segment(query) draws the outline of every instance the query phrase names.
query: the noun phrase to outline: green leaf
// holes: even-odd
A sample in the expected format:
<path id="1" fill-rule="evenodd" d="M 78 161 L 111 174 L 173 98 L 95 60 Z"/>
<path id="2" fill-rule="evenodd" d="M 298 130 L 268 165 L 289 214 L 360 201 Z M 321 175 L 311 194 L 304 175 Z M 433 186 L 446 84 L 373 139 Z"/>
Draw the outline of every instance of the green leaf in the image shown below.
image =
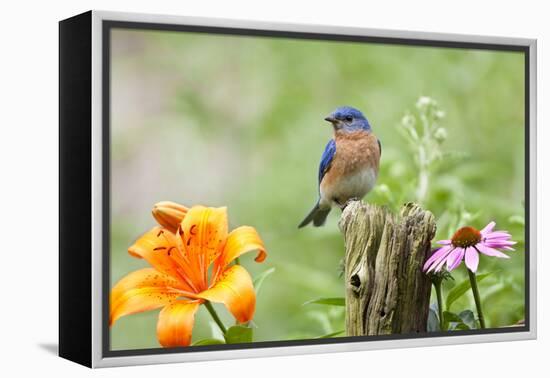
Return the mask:
<path id="1" fill-rule="evenodd" d="M 255 288 L 256 294 L 258 294 L 263 283 L 266 278 L 274 272 L 275 272 L 275 268 L 273 267 L 265 271 L 256 276 L 253 281 L 253 284 Z"/>
<path id="2" fill-rule="evenodd" d="M 224 344 L 226 343 L 222 340 L 211 338 L 207 338 L 209 339 L 204 339 L 197 341 L 191 345 L 193 346 L 197 346 L 212 345 L 217 345 Z"/>
<path id="3" fill-rule="evenodd" d="M 469 327 L 469 329 L 476 329 L 477 325 L 474 313 L 470 310 L 464 310 L 458 315 L 461 319 L 463 323 Z"/>
<path id="4" fill-rule="evenodd" d="M 444 311 L 443 314 L 444 322 L 448 323 L 453 322 L 462 322 L 462 319 L 456 314 L 452 312 L 448 311 Z"/>
<path id="5" fill-rule="evenodd" d="M 446 309 L 450 309 L 451 305 L 458 299 L 467 292 L 470 288 L 470 280 L 466 279 L 452 288 L 448 294 L 446 300 Z M 478 283 L 495 272 L 488 272 L 490 273 L 481 274 L 476 276 Z"/>
<path id="6" fill-rule="evenodd" d="M 444 311 L 443 313 L 444 325 L 445 329 L 450 330 L 459 330 L 470 329 L 470 327 L 463 323 L 463 322 L 459 315 L 456 314 L 449 311 Z"/>
<path id="7" fill-rule="evenodd" d="M 253 329 L 242 325 L 237 325 L 230 327 L 227 331 L 225 335 L 225 339 L 227 344 L 248 343 L 253 341 Z"/>
<path id="8" fill-rule="evenodd" d="M 303 305 L 316 304 L 328 305 L 337 306 L 345 306 L 345 298 L 343 297 L 336 297 L 332 298 L 319 298 L 308 301 L 304 303 L 303 304 Z"/>
<path id="9" fill-rule="evenodd" d="M 467 325 L 461 322 L 457 323 L 453 322 L 449 327 L 449 329 L 450 331 L 455 330 L 470 330 L 470 327 Z"/>
<path id="10" fill-rule="evenodd" d="M 430 332 L 435 332 L 440 331 L 440 326 L 437 311 L 431 308 L 429 310 L 427 325 L 427 331 Z"/>
<path id="11" fill-rule="evenodd" d="M 338 335 L 345 332 L 345 330 L 339 330 L 341 331 L 334 332 L 327 334 L 316 337 L 317 338 L 319 339 L 324 338 L 330 338 Z"/>

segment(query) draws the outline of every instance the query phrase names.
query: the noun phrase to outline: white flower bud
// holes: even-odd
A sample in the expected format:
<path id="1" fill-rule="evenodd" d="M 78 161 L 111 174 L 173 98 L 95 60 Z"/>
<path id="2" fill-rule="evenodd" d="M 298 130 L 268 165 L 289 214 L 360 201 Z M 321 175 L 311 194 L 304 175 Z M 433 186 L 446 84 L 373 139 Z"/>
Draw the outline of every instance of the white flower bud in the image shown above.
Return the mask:
<path id="1" fill-rule="evenodd" d="M 381 184 L 376 187 L 378 192 L 382 194 L 386 194 L 390 193 L 389 187 L 385 184 Z"/>
<path id="2" fill-rule="evenodd" d="M 415 122 L 415 118 L 410 114 L 407 114 L 403 116 L 401 120 L 401 124 L 406 127 L 410 127 L 414 126 Z"/>
<path id="3" fill-rule="evenodd" d="M 431 98 L 427 96 L 422 96 L 417 100 L 416 107 L 419 109 L 423 109 L 429 106 L 430 105 L 434 105 L 435 103 L 435 101 Z"/>
<path id="4" fill-rule="evenodd" d="M 441 143 L 442 142 L 446 140 L 448 135 L 447 136 L 447 132 L 445 128 L 440 127 L 435 131 L 434 136 L 435 140 Z"/>

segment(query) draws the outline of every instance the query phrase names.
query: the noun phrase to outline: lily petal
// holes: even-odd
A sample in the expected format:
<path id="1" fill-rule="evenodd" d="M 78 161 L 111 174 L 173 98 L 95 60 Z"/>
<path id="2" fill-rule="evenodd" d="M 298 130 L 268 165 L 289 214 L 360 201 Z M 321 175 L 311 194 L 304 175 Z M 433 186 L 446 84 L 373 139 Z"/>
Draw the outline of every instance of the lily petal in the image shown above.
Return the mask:
<path id="1" fill-rule="evenodd" d="M 248 226 L 242 226 L 235 229 L 228 235 L 226 243 L 222 253 L 217 263 L 222 269 L 235 259 L 245 253 L 258 250 L 258 254 L 255 258 L 255 262 L 263 262 L 267 256 L 266 250 L 262 240 L 261 239 L 255 228 Z"/>
<path id="2" fill-rule="evenodd" d="M 163 308 L 160 313 L 157 324 L 157 337 L 160 344 L 164 347 L 168 347 L 187 346 L 191 344 L 192 331 L 195 319 L 195 315 L 202 301 L 184 301 L 180 300 Z"/>
<path id="3" fill-rule="evenodd" d="M 195 271 L 200 272 L 202 283 L 201 287 L 204 291 L 207 287 L 208 266 L 220 255 L 228 234 L 228 229 L 227 210 L 225 207 L 215 208 L 200 206 L 194 206 L 187 213 L 181 224 L 181 237 L 183 244 L 185 257 L 189 259 Z"/>
<path id="4" fill-rule="evenodd" d="M 465 258 L 465 263 L 467 267 L 470 271 L 474 273 L 477 271 L 479 260 L 479 255 L 477 251 L 474 247 L 468 247 L 467 249 L 466 247 Z"/>
<path id="5" fill-rule="evenodd" d="M 249 321 L 253 318 L 255 310 L 256 296 L 252 280 L 248 272 L 241 265 L 234 265 L 223 272 L 214 286 L 207 290 L 196 295 L 199 297 L 212 302 L 223 303 L 230 312 L 231 312 L 238 322 L 243 323 Z"/>
<path id="6" fill-rule="evenodd" d="M 179 281 L 152 268 L 145 268 L 131 273 L 120 280 L 112 289 L 110 299 L 110 315 L 109 324 L 112 325 L 120 317 L 131 314 L 155 309 L 166 305 L 173 302 L 183 294 L 176 289 L 184 289 Z"/>
<path id="7" fill-rule="evenodd" d="M 179 280 L 184 283 L 187 291 L 198 291 L 197 285 L 192 283 L 197 281 L 195 277 L 196 274 L 190 265 L 184 258 L 177 247 L 177 241 L 176 236 L 167 230 L 161 227 L 155 227 L 140 237 L 128 250 L 132 256 L 144 259 L 156 269 L 161 272 Z"/>

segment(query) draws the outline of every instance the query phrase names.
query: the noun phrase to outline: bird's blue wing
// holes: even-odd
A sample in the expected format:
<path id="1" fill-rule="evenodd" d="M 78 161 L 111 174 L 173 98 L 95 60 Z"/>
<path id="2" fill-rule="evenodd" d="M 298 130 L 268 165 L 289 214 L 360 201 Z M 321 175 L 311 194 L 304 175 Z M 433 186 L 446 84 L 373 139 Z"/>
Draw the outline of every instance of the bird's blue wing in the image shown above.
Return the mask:
<path id="1" fill-rule="evenodd" d="M 330 167 L 332 161 L 336 151 L 336 144 L 333 138 L 327 144 L 323 153 L 319 167 L 318 178 L 320 184 L 323 177 Z"/>

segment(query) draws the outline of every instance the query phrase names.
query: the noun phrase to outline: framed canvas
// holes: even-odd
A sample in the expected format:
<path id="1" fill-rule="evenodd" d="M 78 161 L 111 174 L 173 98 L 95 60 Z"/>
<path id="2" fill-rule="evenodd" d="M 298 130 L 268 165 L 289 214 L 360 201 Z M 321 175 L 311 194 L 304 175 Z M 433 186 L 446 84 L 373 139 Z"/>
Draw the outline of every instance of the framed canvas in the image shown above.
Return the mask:
<path id="1" fill-rule="evenodd" d="M 59 22 L 60 111 L 60 256 L 59 355 L 89 367 L 98 367 L 528 339 L 536 338 L 536 127 L 536 40 L 526 39 L 382 30 L 91 11 Z"/>

